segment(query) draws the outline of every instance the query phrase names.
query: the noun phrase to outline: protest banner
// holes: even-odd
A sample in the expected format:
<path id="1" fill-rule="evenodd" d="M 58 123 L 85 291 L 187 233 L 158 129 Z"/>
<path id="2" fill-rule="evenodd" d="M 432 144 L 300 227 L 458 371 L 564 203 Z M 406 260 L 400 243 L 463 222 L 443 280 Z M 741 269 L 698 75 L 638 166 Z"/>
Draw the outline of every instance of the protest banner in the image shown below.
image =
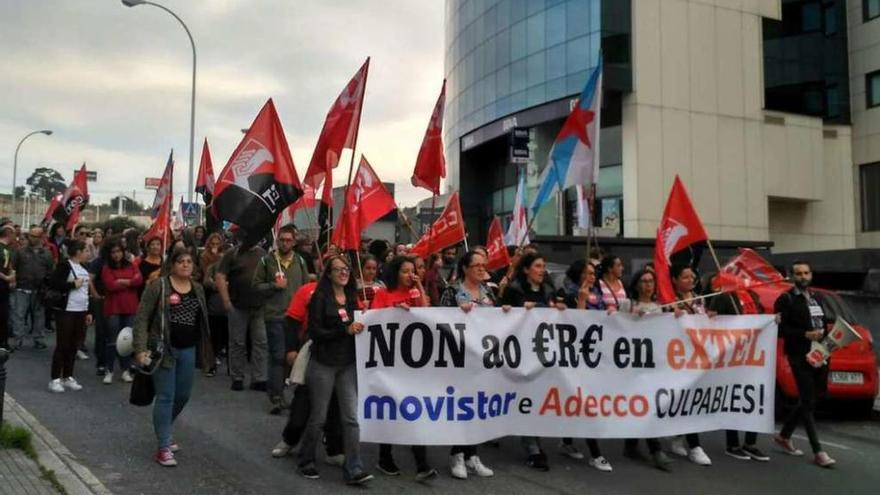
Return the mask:
<path id="1" fill-rule="evenodd" d="M 371 442 L 436 445 L 474 444 L 509 435 L 586 438 L 645 438 L 724 429 L 773 433 L 775 368 L 777 329 L 773 316 L 695 316 L 607 314 L 601 311 L 514 308 L 505 314 L 501 308 L 478 308 L 466 313 L 457 308 L 391 308 L 357 313 L 366 330 L 356 338 L 361 441 Z"/>

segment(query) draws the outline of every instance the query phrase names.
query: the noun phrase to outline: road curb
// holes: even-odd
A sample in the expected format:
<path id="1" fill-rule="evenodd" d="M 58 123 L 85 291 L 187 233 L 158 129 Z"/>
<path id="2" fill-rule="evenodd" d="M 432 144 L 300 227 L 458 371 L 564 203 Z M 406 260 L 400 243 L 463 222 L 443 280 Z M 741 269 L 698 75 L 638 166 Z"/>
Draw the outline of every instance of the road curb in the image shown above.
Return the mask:
<path id="1" fill-rule="evenodd" d="M 88 468 L 79 463 L 74 455 L 31 414 L 6 392 L 3 406 L 9 414 L 5 419 L 13 423 L 17 423 L 25 427 L 32 432 L 32 444 L 38 455 L 39 461 L 45 468 L 54 472 L 56 477 L 69 495 L 112 495 L 111 491 L 104 486 L 91 472 Z"/>

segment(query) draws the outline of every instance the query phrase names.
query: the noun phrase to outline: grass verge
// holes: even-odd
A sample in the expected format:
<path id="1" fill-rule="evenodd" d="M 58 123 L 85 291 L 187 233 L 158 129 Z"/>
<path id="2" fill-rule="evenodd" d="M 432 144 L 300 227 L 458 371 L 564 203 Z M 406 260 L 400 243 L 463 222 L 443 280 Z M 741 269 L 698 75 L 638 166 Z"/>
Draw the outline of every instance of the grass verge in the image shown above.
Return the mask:
<path id="1" fill-rule="evenodd" d="M 5 421 L 0 426 L 0 448 L 14 448 L 22 450 L 26 456 L 36 463 L 41 473 L 41 476 L 53 486 L 59 494 L 66 495 L 67 493 L 65 489 L 58 480 L 53 470 L 46 469 L 39 461 L 37 453 L 33 445 L 31 432 L 22 427 L 14 426 Z"/>

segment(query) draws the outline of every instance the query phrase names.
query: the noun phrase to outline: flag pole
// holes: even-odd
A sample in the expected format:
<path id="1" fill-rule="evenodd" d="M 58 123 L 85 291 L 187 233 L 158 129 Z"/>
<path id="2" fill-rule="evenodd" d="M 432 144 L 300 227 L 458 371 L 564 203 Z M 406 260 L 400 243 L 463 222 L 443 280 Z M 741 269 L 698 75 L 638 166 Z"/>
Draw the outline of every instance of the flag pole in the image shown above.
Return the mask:
<path id="1" fill-rule="evenodd" d="M 431 246 L 433 238 L 433 224 L 436 220 L 436 217 L 434 217 L 436 209 L 436 204 L 437 194 L 432 191 L 432 200 L 431 213 L 432 219 L 429 225 L 428 236 L 427 255 L 429 260 L 432 253 L 432 246 Z"/>
<path id="2" fill-rule="evenodd" d="M 365 304 L 366 306 L 367 301 L 366 288 L 364 283 L 363 278 L 362 264 L 360 254 L 360 249 L 356 249 L 356 257 L 358 268 L 362 289 Z"/>
<path id="3" fill-rule="evenodd" d="M 710 239 L 707 237 L 706 241 L 714 262 L 718 270 L 718 274 L 722 273 L 722 269 L 718 258 L 716 252 Z M 727 294 L 730 299 L 730 301 L 734 310 L 735 314 L 739 315 L 740 313 L 733 296 L 729 290 Z"/>
<path id="4" fill-rule="evenodd" d="M 683 303 L 687 303 L 699 300 L 706 299 L 716 296 L 726 294 L 730 294 L 738 289 L 734 288 L 732 289 L 721 290 L 715 292 L 673 302 L 661 305 L 648 313 L 660 311 L 663 309 L 676 306 Z M 791 281 L 790 278 L 787 277 L 782 279 L 778 280 L 764 282 L 747 287 L 747 289 L 753 289 Z"/>
<path id="5" fill-rule="evenodd" d="M 398 212 L 403 223 L 409 230 L 413 237 L 414 242 L 417 242 L 420 236 L 417 235 L 409 220 L 401 208 L 397 207 Z"/>
<path id="6" fill-rule="evenodd" d="M 274 249 L 273 254 L 276 261 L 279 272 L 283 272 L 282 268 L 280 264 L 280 258 L 278 255 L 278 242 L 276 230 L 274 228 L 270 230 L 272 231 Z"/>

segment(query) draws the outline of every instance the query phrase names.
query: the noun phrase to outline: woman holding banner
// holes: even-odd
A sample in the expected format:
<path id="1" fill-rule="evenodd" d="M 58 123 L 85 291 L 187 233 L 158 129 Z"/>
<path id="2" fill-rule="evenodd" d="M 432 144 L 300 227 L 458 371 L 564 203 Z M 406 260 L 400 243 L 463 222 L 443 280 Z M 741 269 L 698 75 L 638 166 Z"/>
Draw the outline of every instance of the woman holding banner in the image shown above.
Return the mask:
<path id="1" fill-rule="evenodd" d="M 412 307 L 423 307 L 429 305 L 428 296 L 422 285 L 417 269 L 417 258 L 405 256 L 395 256 L 385 267 L 385 282 L 386 288 L 377 290 L 371 309 L 378 309 L 395 307 L 407 310 Z M 415 459 L 417 472 L 415 480 L 422 481 L 436 477 L 438 472 L 427 463 L 427 450 L 425 446 L 412 446 L 412 451 Z M 400 476 L 400 470 L 394 461 L 392 451 L 392 444 L 380 444 L 379 461 L 377 467 L 383 473 L 390 476 Z"/>
<path id="2" fill-rule="evenodd" d="M 679 303 L 673 308 L 676 318 L 686 314 L 708 314 L 703 299 L 696 299 L 695 287 L 696 277 L 695 271 L 689 265 L 675 264 L 671 269 L 672 283 Z M 681 436 L 674 439 L 670 447 L 672 453 L 687 458 L 695 464 L 703 466 L 711 466 L 711 460 L 701 447 L 698 434 L 692 433 L 684 436 L 684 441 Z"/>
<path id="3" fill-rule="evenodd" d="M 315 467 L 315 449 L 326 421 L 329 404 L 335 389 L 343 425 L 345 458 L 344 468 L 346 483 L 358 486 L 369 481 L 374 477 L 362 469 L 359 446 L 360 442 L 357 407 L 357 383 L 354 336 L 364 331 L 363 323 L 354 321 L 354 312 L 357 308 L 356 288 L 348 261 L 342 256 L 334 255 L 327 259 L 327 267 L 319 281 L 308 307 L 308 333 L 313 343 L 306 378 L 311 405 L 307 427 L 301 441 L 299 455 L 299 473 L 308 479 L 318 479 L 320 475 Z"/>
<path id="4" fill-rule="evenodd" d="M 459 282 L 447 288 L 441 296 L 441 305 L 447 307 L 458 307 L 466 313 L 476 307 L 494 307 L 496 303 L 493 291 L 484 283 L 487 273 L 487 257 L 475 251 L 469 251 L 458 261 L 456 278 Z M 480 477 L 489 477 L 494 476 L 494 471 L 483 465 L 477 454 L 476 445 L 455 445 L 450 452 L 450 468 L 452 476 L 459 479 L 466 479 L 470 471 Z"/>

